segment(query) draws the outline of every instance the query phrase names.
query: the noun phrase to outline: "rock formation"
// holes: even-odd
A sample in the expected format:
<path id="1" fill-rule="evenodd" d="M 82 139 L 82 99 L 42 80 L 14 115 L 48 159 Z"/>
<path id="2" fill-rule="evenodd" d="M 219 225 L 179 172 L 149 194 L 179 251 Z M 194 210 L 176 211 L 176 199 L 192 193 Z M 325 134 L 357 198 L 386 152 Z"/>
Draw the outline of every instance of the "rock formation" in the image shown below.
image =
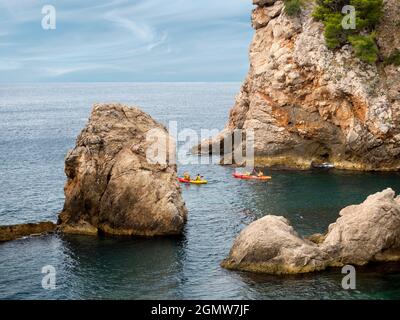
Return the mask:
<path id="1" fill-rule="evenodd" d="M 65 162 L 65 172 L 68 178 L 65 188 L 65 205 L 59 217 L 60 229 L 65 233 L 127 235 L 151 236 L 180 234 L 186 221 L 187 213 L 181 194 L 181 190 L 177 182 L 176 166 L 170 163 L 170 158 L 174 156 L 175 148 L 165 128 L 139 109 L 116 104 L 109 105 L 95 105 L 88 123 L 77 139 L 76 147 L 68 153 Z M 148 160 L 155 141 L 154 137 L 167 141 L 165 148 L 166 162 L 156 163 Z"/>
<path id="2" fill-rule="evenodd" d="M 267 216 L 256 221 L 243 230 L 235 241 L 228 258 L 221 263 L 223 267 L 230 269 L 277 274 L 290 274 L 311 272 L 325 269 L 329 267 L 340 267 L 348 264 L 355 265 L 365 265 L 371 262 L 400 261 L 400 196 L 396 197 L 392 188 L 368 197 L 362 204 L 347 207 L 340 211 L 340 217 L 330 226 L 326 236 L 318 235 L 307 238 L 300 237 L 293 229 L 285 218 L 274 216 Z"/>
<path id="3" fill-rule="evenodd" d="M 229 122 L 223 132 L 214 139 L 203 142 L 202 148 L 206 153 L 210 144 L 222 148 L 224 138 L 236 129 L 253 129 L 255 133 L 255 164 L 268 166 L 279 165 L 297 168 L 309 168 L 312 163 L 330 162 L 340 169 L 369 170 L 400 170 L 400 67 L 393 65 L 385 65 L 382 61 L 397 49 L 400 50 L 400 32 L 398 14 L 400 7 L 398 0 L 385 0 L 385 13 L 377 31 L 377 40 L 381 54 L 381 61 L 374 65 L 367 64 L 356 58 L 349 44 L 335 51 L 327 49 L 323 33 L 323 25 L 311 18 L 314 2 L 304 3 L 300 16 L 290 17 L 285 14 L 283 1 L 271 0 L 260 1 L 252 0 L 257 7 L 253 10 L 252 23 L 256 31 L 250 47 L 250 70 L 230 114 Z"/>
<path id="4" fill-rule="evenodd" d="M 5 226 L 0 226 L 0 242 L 10 241 L 27 236 L 37 235 L 41 234 L 54 232 L 56 229 L 56 225 L 51 222 L 43 222 L 39 223 L 32 223 L 15 225 Z"/>

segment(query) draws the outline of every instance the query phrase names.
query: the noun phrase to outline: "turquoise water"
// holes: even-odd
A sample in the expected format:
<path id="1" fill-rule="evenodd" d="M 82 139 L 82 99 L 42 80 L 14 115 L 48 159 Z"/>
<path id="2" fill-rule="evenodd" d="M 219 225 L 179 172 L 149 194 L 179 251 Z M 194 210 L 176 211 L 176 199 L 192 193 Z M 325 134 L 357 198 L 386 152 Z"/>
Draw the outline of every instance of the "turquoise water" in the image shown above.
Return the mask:
<path id="1" fill-rule="evenodd" d="M 400 173 L 364 173 L 336 171 L 265 171 L 273 176 L 273 180 L 267 183 L 231 179 L 233 168 L 214 165 L 187 165 L 178 167 L 181 174 L 185 170 L 204 174 L 210 183 L 204 186 L 183 186 L 183 194 L 189 210 L 189 219 L 182 237 L 147 239 L 104 238 L 53 235 L 31 238 L 0 244 L 0 299 L 83 299 L 88 298 L 117 299 L 372 299 L 400 299 L 400 264 L 380 265 L 357 269 L 357 291 L 344 291 L 341 286 L 342 275 L 338 269 L 307 275 L 278 277 L 227 271 L 219 267 L 219 263 L 228 253 L 234 237 L 247 225 L 265 214 L 284 215 L 302 235 L 325 231 L 329 224 L 336 220 L 339 210 L 347 205 L 361 202 L 370 194 L 390 186 L 400 193 Z M 171 120 L 178 121 L 179 127 L 221 129 L 227 121 L 227 115 L 240 85 L 236 83 L 205 84 L 61 84 L 0 86 L 0 225 L 55 219 L 63 204 L 63 161 L 67 150 L 73 147 L 76 136 L 84 125 L 93 103 L 117 101 L 140 106 L 154 117 L 166 124 Z M 43 290 L 41 268 L 50 264 L 56 268 L 56 290 Z"/>

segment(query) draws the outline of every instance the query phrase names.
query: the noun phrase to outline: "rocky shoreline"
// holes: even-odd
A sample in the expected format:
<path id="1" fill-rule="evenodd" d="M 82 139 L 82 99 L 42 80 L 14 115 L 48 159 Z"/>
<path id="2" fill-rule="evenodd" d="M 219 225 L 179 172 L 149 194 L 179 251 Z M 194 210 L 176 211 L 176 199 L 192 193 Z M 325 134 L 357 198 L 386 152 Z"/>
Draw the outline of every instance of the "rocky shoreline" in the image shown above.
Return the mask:
<path id="1" fill-rule="evenodd" d="M 56 224 L 52 222 L 41 222 L 39 223 L 33 223 L 23 224 L 4 226 L 0 226 L 0 242 L 10 241 L 29 236 L 42 235 L 42 234 L 51 233 L 55 232 L 57 228 Z"/>
<path id="2" fill-rule="evenodd" d="M 372 262 L 389 262 L 400 261 L 400 196 L 395 197 L 395 192 L 390 188 L 376 194 L 369 196 L 362 204 L 349 206 L 340 211 L 338 220 L 329 226 L 328 231 L 325 235 L 319 234 L 304 238 L 298 235 L 287 219 L 283 217 L 268 215 L 254 222 L 244 229 L 235 240 L 229 255 L 221 264 L 223 268 L 252 272 L 274 274 L 291 274 L 306 273 L 324 270 L 330 267 L 341 267 L 348 264 L 362 266 Z"/>

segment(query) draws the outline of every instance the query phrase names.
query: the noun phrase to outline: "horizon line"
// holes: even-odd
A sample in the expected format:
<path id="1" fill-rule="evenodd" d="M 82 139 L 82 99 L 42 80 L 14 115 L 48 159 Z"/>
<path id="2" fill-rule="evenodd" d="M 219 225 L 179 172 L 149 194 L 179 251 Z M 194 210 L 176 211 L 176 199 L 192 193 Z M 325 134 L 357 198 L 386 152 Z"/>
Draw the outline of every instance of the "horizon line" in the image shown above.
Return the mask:
<path id="1" fill-rule="evenodd" d="M 190 80 L 186 81 L 18 81 L 4 82 L 0 81 L 0 85 L 15 84 L 66 84 L 71 83 L 69 84 L 76 83 L 136 83 L 140 84 L 147 83 L 151 84 L 154 83 L 154 84 L 161 83 L 241 83 L 245 80 L 227 81 L 222 81 L 224 80 L 216 81 L 193 81 Z"/>

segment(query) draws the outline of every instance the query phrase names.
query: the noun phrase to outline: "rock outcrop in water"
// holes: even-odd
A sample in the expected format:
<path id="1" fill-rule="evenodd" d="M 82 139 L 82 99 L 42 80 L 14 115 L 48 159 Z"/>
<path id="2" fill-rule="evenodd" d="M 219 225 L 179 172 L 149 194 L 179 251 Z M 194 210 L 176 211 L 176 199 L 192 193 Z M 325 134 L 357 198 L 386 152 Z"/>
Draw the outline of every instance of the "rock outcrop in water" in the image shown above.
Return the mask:
<path id="1" fill-rule="evenodd" d="M 314 3 L 305 3 L 301 14 L 297 17 L 290 17 L 285 14 L 283 1 L 274 0 L 252 0 L 258 6 L 253 10 L 252 22 L 256 31 L 250 47 L 250 70 L 230 114 L 229 122 L 223 132 L 213 140 L 204 142 L 201 147 L 208 152 L 208 145 L 223 146 L 223 141 L 226 135 L 230 136 L 235 129 L 253 129 L 255 133 L 255 165 L 273 166 L 277 165 L 296 168 L 309 168 L 311 164 L 329 162 L 341 169 L 368 170 L 400 170 L 400 67 L 393 65 L 386 65 L 382 61 L 400 48 L 400 29 L 398 25 L 398 14 L 400 7 L 398 0 L 385 0 L 384 16 L 377 30 L 377 40 L 381 54 L 381 61 L 374 65 L 367 64 L 356 58 L 349 44 L 333 52 L 326 47 L 322 23 L 314 21 L 311 15 Z"/>
<path id="2" fill-rule="evenodd" d="M 41 222 L 39 223 L 33 223 L 14 225 L 4 226 L 0 226 L 0 242 L 15 240 L 23 237 L 48 233 L 54 232 L 56 229 L 56 225 L 51 222 Z"/>
<path id="3" fill-rule="evenodd" d="M 368 197 L 362 204 L 350 206 L 341 210 L 340 215 L 336 222 L 329 226 L 328 232 L 325 236 L 319 235 L 309 239 L 315 239 L 315 243 L 299 236 L 285 217 L 267 216 L 256 221 L 243 230 L 235 241 L 228 258 L 222 262 L 222 266 L 229 269 L 276 274 L 289 274 L 304 273 L 322 270 L 331 267 L 340 267 L 348 264 L 355 265 L 364 265 L 370 262 L 377 262 L 400 261 L 400 196 L 395 197 L 395 193 L 392 189 L 388 189 Z"/>
<path id="4" fill-rule="evenodd" d="M 158 139 L 167 139 L 166 149 L 169 145 L 172 149 L 164 150 L 168 156 L 174 156 L 175 149 L 165 128 L 139 109 L 116 104 L 110 105 L 95 105 L 88 123 L 77 139 L 76 146 L 67 156 L 65 162 L 65 172 L 68 178 L 65 188 L 65 206 L 59 217 L 60 228 L 64 233 L 95 234 L 99 233 L 115 235 L 140 236 L 173 235 L 181 233 L 187 217 L 187 211 L 181 195 L 181 190 L 177 182 L 176 167 L 168 161 L 164 164 L 148 162 L 148 155 L 155 141 L 148 139 L 150 132 L 156 133 Z"/>

